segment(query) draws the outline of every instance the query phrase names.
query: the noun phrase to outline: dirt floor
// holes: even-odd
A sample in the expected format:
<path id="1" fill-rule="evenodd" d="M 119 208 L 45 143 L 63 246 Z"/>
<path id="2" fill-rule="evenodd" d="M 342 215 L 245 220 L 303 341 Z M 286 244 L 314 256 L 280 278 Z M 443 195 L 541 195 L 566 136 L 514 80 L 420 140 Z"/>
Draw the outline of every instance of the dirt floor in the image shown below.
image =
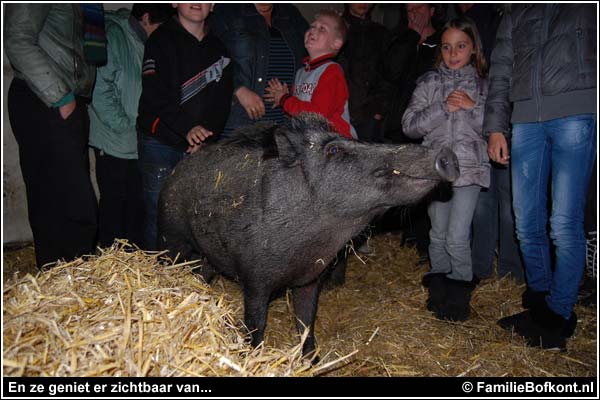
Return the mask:
<path id="1" fill-rule="evenodd" d="M 548 376 L 584 377 L 597 376 L 597 307 L 577 305 L 578 325 L 566 352 L 528 348 L 522 339 L 501 329 L 495 322 L 500 318 L 520 311 L 521 294 L 525 287 L 510 280 L 493 278 L 482 282 L 474 292 L 470 320 L 460 323 L 439 321 L 425 308 L 426 292 L 420 282 L 429 265 L 417 266 L 417 255 L 414 249 L 401 247 L 400 235 L 388 234 L 375 235 L 370 242 L 372 252 L 371 256 L 350 256 L 346 284 L 342 287 L 322 292 L 315 331 L 322 361 L 333 360 L 358 350 L 348 361 L 327 372 L 325 376 Z M 293 347 L 298 341 L 288 295 L 271 302 L 265 341 L 268 346 Z M 15 271 L 35 273 L 33 247 L 27 246 L 19 249 L 5 249 L 3 257 L 3 276 L 5 281 L 11 280 Z M 238 284 L 218 277 L 211 286 L 241 303 L 242 297 Z"/>

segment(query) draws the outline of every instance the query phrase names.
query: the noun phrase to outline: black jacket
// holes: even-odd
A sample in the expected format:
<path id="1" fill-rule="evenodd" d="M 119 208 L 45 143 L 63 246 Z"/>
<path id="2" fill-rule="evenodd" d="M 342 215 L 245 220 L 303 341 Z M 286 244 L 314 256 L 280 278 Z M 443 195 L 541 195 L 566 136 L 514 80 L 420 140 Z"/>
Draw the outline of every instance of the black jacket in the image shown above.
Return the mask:
<path id="1" fill-rule="evenodd" d="M 386 78 L 393 86 L 393 94 L 388 117 L 385 122 L 385 128 L 386 136 L 397 142 L 413 141 L 404 135 L 402 129 L 402 118 L 416 85 L 417 79 L 425 73 L 432 70 L 436 59 L 438 47 L 441 37 L 440 30 L 437 30 L 421 44 L 419 44 L 420 37 L 418 33 L 404 26 L 398 26 L 392 30 L 390 43 L 386 52 L 387 61 L 384 65 Z"/>
<path id="2" fill-rule="evenodd" d="M 161 25 L 149 38 L 146 43 L 142 71 L 142 93 L 140 99 L 137 122 L 138 130 L 141 135 L 153 136 L 166 143 L 183 149 L 187 148 L 186 135 L 193 126 L 200 125 L 214 133 L 210 140 L 214 140 L 222 132 L 229 113 L 233 88 L 233 67 L 224 45 L 213 35 L 209 33 L 200 41 L 184 29 L 175 17 Z"/>
<path id="3" fill-rule="evenodd" d="M 389 38 L 388 30 L 383 26 L 368 19 L 361 19 L 346 13 L 344 18 L 349 28 L 345 44 L 338 56 L 337 60 L 342 67 L 347 81 L 349 92 L 349 110 L 352 123 L 360 123 L 372 118 L 376 114 L 386 115 L 388 109 L 388 103 L 393 91 L 390 83 L 385 80 L 383 65 L 386 61 L 385 54 Z"/>
<path id="4" fill-rule="evenodd" d="M 510 122 L 517 123 L 544 121 L 579 114 L 596 112 L 596 92 L 597 56 L 596 7 L 592 4 L 560 3 L 538 3 L 534 4 L 513 4 L 509 12 L 505 14 L 498 30 L 495 46 L 491 56 L 490 85 L 484 123 L 484 135 L 495 132 L 509 133 Z M 511 113 L 511 101 L 515 107 Z"/>

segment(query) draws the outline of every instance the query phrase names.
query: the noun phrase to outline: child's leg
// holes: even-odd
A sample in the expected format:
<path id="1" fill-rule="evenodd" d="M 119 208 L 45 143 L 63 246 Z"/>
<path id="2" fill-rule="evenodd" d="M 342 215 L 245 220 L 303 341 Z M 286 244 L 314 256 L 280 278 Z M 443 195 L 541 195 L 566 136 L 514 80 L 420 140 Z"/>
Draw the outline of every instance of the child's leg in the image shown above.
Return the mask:
<path id="1" fill-rule="evenodd" d="M 446 237 L 445 249 L 449 255 L 450 263 L 452 272 L 448 276 L 448 278 L 459 281 L 472 281 L 473 275 L 472 262 L 470 244 L 470 236 L 471 224 L 479 195 L 480 187 L 476 185 L 454 188 L 452 197 L 449 203 L 448 231 Z"/>
<path id="2" fill-rule="evenodd" d="M 446 249 L 446 244 L 449 218 L 452 200 L 443 202 L 439 201 L 434 201 L 429 205 L 428 212 L 431 222 L 429 251 L 431 266 L 429 274 L 450 273 L 451 271 L 450 257 Z"/>

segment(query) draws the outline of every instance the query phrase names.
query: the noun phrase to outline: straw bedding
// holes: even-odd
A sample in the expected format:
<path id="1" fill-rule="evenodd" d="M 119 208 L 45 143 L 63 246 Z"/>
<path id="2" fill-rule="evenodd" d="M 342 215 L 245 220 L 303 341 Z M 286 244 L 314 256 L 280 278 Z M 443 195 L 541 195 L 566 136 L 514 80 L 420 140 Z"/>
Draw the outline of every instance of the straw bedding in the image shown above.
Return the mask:
<path id="1" fill-rule="evenodd" d="M 524 288 L 509 279 L 491 279 L 478 286 L 473 295 L 471 319 L 461 323 L 439 321 L 425 309 L 426 292 L 419 281 L 428 268 L 416 266 L 417 256 L 414 249 L 402 248 L 398 235 L 379 235 L 371 239 L 372 256 L 349 257 L 347 280 L 345 286 L 321 293 L 315 330 L 322 362 L 313 366 L 301 358 L 300 339 L 296 332 L 288 294 L 273 301 L 270 306 L 264 346 L 254 350 L 246 344 L 246 332 L 242 325 L 243 309 L 241 290 L 236 283 L 220 277 L 209 287 L 184 264 L 164 259 L 161 253 L 142 252 L 122 240 L 92 256 L 62 264 L 38 274 L 12 274 L 12 270 L 24 271 L 33 264 L 32 250 L 4 252 L 5 277 L 3 299 L 3 369 L 6 376 L 402 376 L 596 376 L 597 344 L 596 308 L 576 306 L 579 322 L 574 337 L 569 340 L 567 352 L 527 348 L 522 339 L 504 331 L 495 324 L 498 318 L 520 311 L 520 295 Z"/>

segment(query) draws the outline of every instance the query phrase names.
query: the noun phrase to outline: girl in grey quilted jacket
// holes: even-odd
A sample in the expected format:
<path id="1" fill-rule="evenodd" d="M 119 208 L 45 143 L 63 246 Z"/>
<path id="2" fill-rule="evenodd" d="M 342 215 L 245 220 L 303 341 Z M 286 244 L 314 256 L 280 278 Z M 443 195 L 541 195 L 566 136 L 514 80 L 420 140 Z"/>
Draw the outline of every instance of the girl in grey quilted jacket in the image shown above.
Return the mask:
<path id="1" fill-rule="evenodd" d="M 451 198 L 445 201 L 435 200 L 429 206 L 428 211 L 431 221 L 429 254 L 431 263 L 431 271 L 424 276 L 423 283 L 430 290 L 426 308 L 435 313 L 437 319 L 466 320 L 469 315 L 471 293 L 474 287 L 470 246 L 470 228 L 480 189 L 489 185 L 490 167 L 487 152 L 487 144 L 483 137 L 482 131 L 484 108 L 487 95 L 488 83 L 485 77 L 487 68 L 475 24 L 466 16 L 450 20 L 442 29 L 442 39 L 435 70 L 420 77 L 402 121 L 405 134 L 413 138 L 424 137 L 423 145 L 434 148 L 450 147 L 458 157 L 461 177 L 453 183 Z"/>

